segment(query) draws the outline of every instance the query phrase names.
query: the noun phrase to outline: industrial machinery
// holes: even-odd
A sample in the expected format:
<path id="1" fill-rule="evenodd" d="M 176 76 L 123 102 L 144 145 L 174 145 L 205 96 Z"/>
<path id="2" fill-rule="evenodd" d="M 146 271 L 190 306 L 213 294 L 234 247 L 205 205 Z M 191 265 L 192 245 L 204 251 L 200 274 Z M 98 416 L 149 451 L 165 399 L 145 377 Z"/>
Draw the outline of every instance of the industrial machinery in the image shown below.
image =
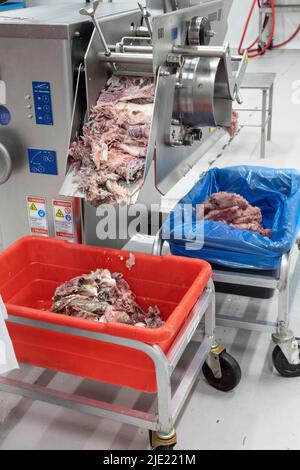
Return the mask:
<path id="1" fill-rule="evenodd" d="M 128 33 L 123 37 L 114 26 L 115 18 L 105 22 L 95 23 L 95 9 L 98 2 L 94 2 L 93 7 L 81 12 L 94 20 L 95 29 L 85 57 L 84 66 L 88 109 L 95 104 L 100 90 L 105 84 L 110 74 L 125 75 L 153 75 L 156 80 L 156 92 L 143 186 L 139 194 L 138 202 L 147 205 L 161 202 L 161 194 L 165 195 L 223 134 L 222 128 L 231 126 L 232 102 L 236 99 L 240 102 L 239 89 L 247 63 L 247 53 L 242 56 L 231 56 L 229 44 L 222 45 L 227 29 L 227 19 L 232 2 L 228 1 L 208 1 L 185 8 L 178 7 L 188 6 L 191 2 L 179 2 L 176 9 L 171 8 L 174 2 L 170 2 L 169 8 L 159 9 L 160 4 L 166 6 L 164 2 L 150 1 L 134 15 L 131 13 L 127 15 Z M 98 244 L 96 226 L 99 220 L 96 214 L 96 209 L 84 203 L 83 208 L 84 227 L 83 240 L 89 244 Z M 78 119 L 82 114 L 82 91 L 76 99 L 71 139 L 80 133 Z M 121 247 L 126 241 L 117 240 L 113 242 Z M 105 241 L 99 243 L 111 245 L 111 240 Z M 77 195 L 64 190 L 65 195 Z"/>
<path id="2" fill-rule="evenodd" d="M 233 0 L 147 0 L 146 5 L 133 8 L 119 4 L 81 3 L 75 7 L 69 3 L 58 7 L 36 7 L 0 16 L 0 201 L 0 250 L 26 234 L 36 234 L 92 244 L 105 244 L 96 237 L 97 211 L 70 193 L 60 190 L 66 182 L 66 162 L 70 141 L 80 133 L 89 111 L 111 74 L 143 76 L 154 76 L 156 91 L 143 186 L 137 200 L 146 204 L 158 202 L 224 133 L 223 128 L 231 126 L 232 104 L 234 100 L 241 101 L 239 89 L 247 63 L 247 55 L 231 56 L 229 44 L 223 44 L 227 29 L 227 19 Z M 214 288 L 210 281 L 204 295 L 193 311 L 172 351 L 173 356 L 169 366 L 154 357 L 148 346 L 138 342 L 128 343 L 130 347 L 144 351 L 154 359 L 159 383 L 159 418 L 156 424 L 151 416 L 118 408 L 110 414 L 124 422 L 142 425 L 158 433 L 151 433 L 151 443 L 154 448 L 172 448 L 177 440 L 174 431 L 170 432 L 170 424 L 177 416 L 204 362 L 205 375 L 211 385 L 223 390 L 232 390 L 240 380 L 240 368 L 221 346 L 214 343 Z M 186 372 L 187 376 L 171 404 L 163 378 L 169 383 L 170 375 L 187 345 L 192 339 L 201 319 L 206 314 L 205 337 L 197 355 Z M 74 408 L 85 410 L 101 416 L 109 416 L 108 408 L 101 403 L 79 403 L 79 397 L 63 399 L 53 392 L 9 382 L 3 378 L 2 389 Z M 106 335 L 90 336 L 108 343 L 128 344 L 123 338 L 111 338 Z M 108 240 L 110 246 L 116 246 L 117 240 Z M 38 328 L 49 328 L 39 322 Z"/>
<path id="3" fill-rule="evenodd" d="M 91 6 L 81 4 L 81 14 L 69 3 L 60 7 L 42 7 L 30 8 L 13 16 L 6 14 L 0 15 L 0 63 L 5 64 L 1 69 L 1 118 L 0 139 L 1 145 L 0 182 L 2 247 L 6 247 L 21 236 L 30 232 L 94 244 L 103 244 L 96 238 L 96 209 L 81 202 L 70 193 L 59 194 L 65 174 L 66 157 L 70 139 L 79 133 L 85 111 L 94 105 L 100 91 L 110 74 L 154 75 L 156 82 L 156 96 L 146 163 L 145 179 L 137 201 L 146 204 L 158 202 L 223 134 L 223 127 L 230 126 L 233 99 L 240 101 L 239 89 L 247 63 L 247 56 L 231 56 L 229 44 L 223 44 L 227 29 L 227 18 L 232 4 L 232 0 L 180 1 L 161 2 L 148 0 L 145 7 L 126 10 L 118 4 L 100 4 L 96 2 Z M 94 33 L 89 15 L 94 20 Z"/>
<path id="4" fill-rule="evenodd" d="M 83 60 L 93 29 L 92 24 L 78 12 L 79 8 L 84 6 L 86 2 L 82 1 L 75 4 L 69 2 L 53 5 L 44 5 L 0 13 L 0 61 L 1 65 L 0 82 L 0 250 L 8 246 L 14 241 L 27 234 L 36 234 L 80 241 L 80 204 L 78 200 L 63 197 L 58 194 L 65 175 L 65 162 L 69 141 L 78 66 Z M 122 23 L 123 11 L 131 11 L 131 1 L 118 4 L 103 4 L 99 6 L 98 17 L 106 21 L 110 17 L 115 16 L 118 29 L 123 36 L 128 33 L 128 25 Z M 56 217 L 63 209 L 69 220 Z"/>

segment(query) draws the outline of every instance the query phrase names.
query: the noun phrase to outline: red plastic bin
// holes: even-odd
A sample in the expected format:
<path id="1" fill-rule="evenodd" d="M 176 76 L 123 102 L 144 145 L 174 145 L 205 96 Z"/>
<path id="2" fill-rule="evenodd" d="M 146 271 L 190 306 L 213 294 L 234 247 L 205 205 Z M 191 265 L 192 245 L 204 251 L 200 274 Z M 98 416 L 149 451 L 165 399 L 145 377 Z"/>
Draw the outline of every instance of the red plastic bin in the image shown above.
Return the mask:
<path id="1" fill-rule="evenodd" d="M 55 239 L 39 237 L 24 237 L 0 254 L 0 291 L 9 314 L 41 321 L 138 340 L 151 345 L 156 344 L 166 353 L 169 349 L 211 276 L 211 267 L 206 261 L 170 256 L 158 257 L 135 252 L 135 265 L 129 270 L 125 265 L 130 253 L 125 251 L 79 245 Z M 156 391 L 156 382 L 154 365 L 150 358 L 143 353 L 129 348 L 63 333 L 13 323 L 8 321 L 7 325 L 12 339 L 18 360 L 30 364 L 122 386 L 127 386 L 143 391 L 152 393 Z M 122 272 L 136 296 L 139 304 L 144 308 L 156 305 L 160 308 L 165 324 L 157 329 L 143 329 L 128 325 L 115 323 L 104 324 L 58 314 L 50 312 L 51 300 L 57 286 L 74 277 L 98 268 L 106 268 L 114 272 Z"/>

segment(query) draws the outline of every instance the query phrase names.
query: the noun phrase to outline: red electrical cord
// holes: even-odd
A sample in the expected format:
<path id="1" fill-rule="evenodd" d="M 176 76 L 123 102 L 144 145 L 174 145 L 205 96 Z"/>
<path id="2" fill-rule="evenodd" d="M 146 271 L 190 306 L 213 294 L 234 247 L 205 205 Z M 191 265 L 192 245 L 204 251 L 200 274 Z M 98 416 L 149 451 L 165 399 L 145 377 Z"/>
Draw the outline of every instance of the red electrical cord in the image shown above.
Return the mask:
<path id="1" fill-rule="evenodd" d="M 240 55 L 243 55 L 244 51 L 242 48 L 245 38 L 249 25 L 256 3 L 260 0 L 253 0 L 251 8 L 247 18 L 243 33 L 239 46 L 238 51 Z M 253 47 L 253 45 L 257 42 L 255 41 L 253 42 L 251 46 Z"/>
<path id="2" fill-rule="evenodd" d="M 274 45 L 273 44 L 273 48 L 279 48 L 287 44 L 293 40 L 297 35 L 300 31 L 300 24 L 298 27 L 289 39 L 286 40 L 281 43 Z"/>
<path id="3" fill-rule="evenodd" d="M 275 4 L 274 0 L 269 0 L 271 5 L 272 11 L 272 27 L 270 35 L 268 40 L 265 46 L 260 50 L 255 49 L 254 51 L 252 48 L 257 42 L 257 40 L 254 41 L 249 48 L 246 49 L 250 52 L 249 57 L 251 58 L 258 57 L 265 53 L 269 48 L 273 40 L 275 31 Z M 249 24 L 256 4 L 260 7 L 260 0 L 253 0 L 253 2 L 248 16 L 242 37 L 241 41 L 239 45 L 239 54 L 244 54 L 243 45 L 246 34 L 248 30 Z"/>
<path id="4" fill-rule="evenodd" d="M 253 47 L 257 44 L 259 40 L 259 35 L 255 40 L 247 49 L 248 53 L 251 52 L 256 52 L 260 49 L 253 49 Z M 263 34 L 268 24 L 270 17 L 268 16 L 266 16 L 262 31 Z"/>
<path id="5" fill-rule="evenodd" d="M 265 52 L 270 46 L 273 40 L 275 31 L 275 4 L 274 0 L 269 0 L 271 5 L 272 11 L 272 26 L 270 35 L 267 42 L 264 47 L 260 50 L 252 50 L 253 46 L 257 43 L 257 40 L 254 41 L 249 48 L 246 49 L 250 52 L 249 57 L 252 58 L 260 56 L 265 53 Z M 240 42 L 238 51 L 241 56 L 244 52 L 243 48 L 242 48 L 252 15 L 256 4 L 260 7 L 260 0 L 253 0 L 253 2 L 249 13 L 247 19 L 241 40 Z"/>
<path id="6" fill-rule="evenodd" d="M 260 37 L 257 37 L 251 45 L 247 49 L 249 58 L 257 57 L 265 53 L 266 50 L 269 49 L 273 40 L 275 31 L 275 0 L 268 0 L 271 6 L 272 10 L 272 27 L 270 35 L 268 40 L 266 44 L 262 50 L 257 49 L 253 49 L 258 42 Z M 244 52 L 243 48 L 242 48 L 249 25 L 256 3 L 260 9 L 262 5 L 267 5 L 268 3 L 263 0 L 254 0 L 251 7 L 245 26 L 242 37 L 240 42 L 238 51 L 241 56 Z M 300 31 L 300 24 L 291 37 L 284 41 L 280 43 L 272 46 L 275 48 L 279 48 L 287 44 L 293 40 L 297 36 Z M 264 32 L 268 23 L 270 17 L 266 16 L 262 31 L 262 33 Z"/>

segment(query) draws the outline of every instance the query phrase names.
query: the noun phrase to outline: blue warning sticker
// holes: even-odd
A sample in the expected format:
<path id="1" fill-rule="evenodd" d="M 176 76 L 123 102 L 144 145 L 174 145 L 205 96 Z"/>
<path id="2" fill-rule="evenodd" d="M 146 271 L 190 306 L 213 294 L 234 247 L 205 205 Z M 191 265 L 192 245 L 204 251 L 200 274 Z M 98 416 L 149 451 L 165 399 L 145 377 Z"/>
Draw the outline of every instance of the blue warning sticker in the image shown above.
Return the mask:
<path id="1" fill-rule="evenodd" d="M 31 173 L 43 174 L 52 175 L 58 175 L 57 162 L 57 156 L 55 151 L 51 150 L 40 149 L 36 149 L 30 148 L 28 150 L 29 168 Z"/>
<path id="2" fill-rule="evenodd" d="M 172 40 L 176 40 L 178 37 L 178 29 L 177 27 L 173 27 L 171 30 L 171 32 Z"/>

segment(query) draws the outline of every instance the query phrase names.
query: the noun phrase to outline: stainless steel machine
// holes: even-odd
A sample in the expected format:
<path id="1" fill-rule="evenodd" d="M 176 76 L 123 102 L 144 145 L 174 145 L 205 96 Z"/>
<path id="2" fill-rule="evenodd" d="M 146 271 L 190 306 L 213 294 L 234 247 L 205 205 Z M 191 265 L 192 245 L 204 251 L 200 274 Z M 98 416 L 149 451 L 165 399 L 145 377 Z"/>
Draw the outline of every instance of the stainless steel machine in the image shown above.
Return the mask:
<path id="1" fill-rule="evenodd" d="M 159 203 L 162 194 L 166 194 L 222 135 L 224 126 L 230 126 L 233 99 L 240 101 L 239 89 L 247 63 L 247 56 L 231 56 L 229 44 L 223 44 L 227 29 L 227 19 L 233 0 L 171 0 L 167 1 L 147 0 L 146 5 L 131 9 L 119 3 L 102 4 L 98 1 L 89 6 L 85 2 L 55 6 L 42 6 L 0 15 L 0 201 L 0 249 L 7 246 L 20 237 L 29 233 L 56 237 L 93 244 L 105 244 L 96 237 L 97 218 L 96 209 L 67 194 L 63 196 L 59 194 L 65 175 L 66 157 L 70 139 L 80 132 L 80 123 L 85 110 L 95 103 L 99 93 L 110 74 L 153 75 L 156 82 L 156 93 L 143 187 L 139 194 L 138 203 Z"/>
<path id="2" fill-rule="evenodd" d="M 97 214 L 95 209 L 70 194 L 59 194 L 66 175 L 66 162 L 70 140 L 79 135 L 88 110 L 96 101 L 110 74 L 155 76 L 156 91 L 143 185 L 137 200 L 147 205 L 158 202 L 223 134 L 223 128 L 231 125 L 232 101 L 240 101 L 239 89 L 247 63 L 247 56 L 232 58 L 228 44 L 223 44 L 232 0 L 147 0 L 146 4 L 130 10 L 115 4 L 68 4 L 57 7 L 37 7 L 0 16 L 0 225 L 2 248 L 29 233 L 101 245 L 105 243 L 96 237 Z M 136 340 L 73 328 L 22 318 L 21 323 L 40 329 L 84 337 L 141 351 L 152 359 L 155 366 L 157 385 L 157 413 L 147 413 L 18 381 L 5 377 L 0 380 L 0 390 L 114 419 L 150 430 L 151 448 L 164 450 L 172 449 L 176 443 L 174 424 L 196 380 L 202 366 L 209 383 L 218 389 L 231 390 L 239 383 L 241 375 L 239 366 L 214 339 L 215 299 L 213 282 L 209 282 L 167 355 L 157 347 Z M 190 341 L 196 341 L 198 345 L 175 393 L 171 396 L 171 376 Z M 204 318 L 204 336 L 198 326 Z M 9 321 L 19 323 L 19 319 L 9 315 Z M 109 245 L 115 246 L 118 240 L 107 240 Z"/>
<path id="3" fill-rule="evenodd" d="M 92 24 L 79 13 L 79 9 L 85 6 L 86 2 L 62 2 L 58 5 L 46 5 L 45 0 L 40 6 L 0 13 L 0 188 L 0 251 L 24 235 L 35 234 L 55 236 L 72 240 L 80 241 L 80 201 L 62 197 L 59 193 L 65 174 L 65 163 L 71 125 L 78 66 L 83 60 L 93 29 Z M 122 26 L 122 11 L 131 11 L 131 1 L 112 4 L 105 3 L 99 6 L 97 16 L 107 21 L 109 17 L 115 16 L 121 34 L 127 34 L 127 25 Z M 56 213 L 60 216 L 64 210 L 68 219 L 56 217 Z"/>
<path id="4" fill-rule="evenodd" d="M 95 27 L 85 58 L 84 64 L 87 99 L 87 109 L 94 105 L 101 90 L 110 74 L 125 75 L 153 75 L 156 81 L 156 91 L 151 130 L 146 159 L 144 182 L 137 201 L 147 206 L 160 203 L 161 195 L 165 195 L 224 133 L 223 128 L 231 125 L 232 103 L 235 99 L 240 102 L 239 89 L 247 64 L 247 56 L 231 56 L 229 44 L 223 44 L 227 29 L 227 19 L 232 4 L 232 0 L 223 0 L 167 2 L 148 0 L 145 7 L 140 6 L 140 10 L 123 16 L 123 24 L 127 24 L 128 32 L 124 37 L 115 26 L 115 18 L 105 21 L 95 22 L 95 10 L 99 2 L 94 2 L 93 7 L 80 11 L 93 20 Z M 99 221 L 96 209 L 83 203 L 83 239 L 85 243 L 118 246 L 124 245 L 126 240 L 99 240 L 96 228 Z M 76 102 L 71 138 L 78 134 L 78 118 L 82 104 L 80 92 Z"/>

